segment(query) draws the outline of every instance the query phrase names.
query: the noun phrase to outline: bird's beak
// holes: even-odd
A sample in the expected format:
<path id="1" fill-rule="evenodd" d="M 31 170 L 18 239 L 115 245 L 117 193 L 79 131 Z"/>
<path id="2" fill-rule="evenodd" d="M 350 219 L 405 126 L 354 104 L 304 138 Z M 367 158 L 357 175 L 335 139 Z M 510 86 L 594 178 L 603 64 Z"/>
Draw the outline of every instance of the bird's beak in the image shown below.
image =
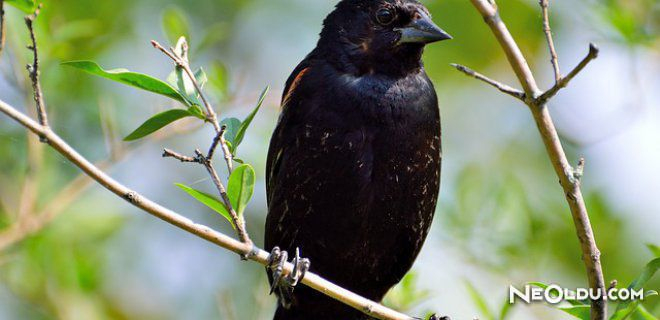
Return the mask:
<path id="1" fill-rule="evenodd" d="M 417 43 L 426 44 L 444 40 L 452 39 L 452 36 L 447 33 L 435 24 L 427 14 L 420 9 L 418 18 L 414 20 L 404 27 L 396 29 L 401 32 L 401 37 L 397 43 L 397 44 L 412 43 Z"/>

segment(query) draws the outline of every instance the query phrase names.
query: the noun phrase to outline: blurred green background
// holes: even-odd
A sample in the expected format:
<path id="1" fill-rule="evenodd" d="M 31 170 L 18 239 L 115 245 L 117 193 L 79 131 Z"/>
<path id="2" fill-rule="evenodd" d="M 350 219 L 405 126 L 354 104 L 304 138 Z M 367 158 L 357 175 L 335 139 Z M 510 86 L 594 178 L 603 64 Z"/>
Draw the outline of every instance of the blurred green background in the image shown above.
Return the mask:
<path id="1" fill-rule="evenodd" d="M 103 162 L 116 179 L 164 205 L 226 233 L 232 232 L 225 221 L 181 192 L 172 183 L 179 182 L 211 191 L 211 184 L 203 169 L 160 158 L 163 146 L 187 152 L 208 145 L 212 132 L 185 121 L 145 142 L 125 143 L 119 141 L 154 113 L 173 104 L 166 99 L 59 66 L 65 60 L 94 60 L 106 68 L 125 68 L 165 78 L 171 70 L 171 63 L 148 44 L 151 39 L 171 44 L 176 33 L 189 35 L 193 65 L 205 67 L 211 81 L 209 92 L 222 117 L 247 116 L 265 85 L 273 88 L 242 145 L 241 158 L 255 165 L 260 184 L 246 214 L 249 233 L 261 244 L 266 209 L 263 176 L 268 140 L 276 122 L 281 89 L 291 70 L 314 47 L 323 18 L 336 1 L 318 0 L 182 0 L 102 1 L 62 0 L 46 2 L 36 25 L 42 60 L 43 86 L 53 129 L 91 160 Z M 467 0 L 426 1 L 437 23 L 456 39 L 432 45 L 425 54 L 426 67 L 438 90 L 443 118 L 444 158 L 440 203 L 432 232 L 411 276 L 386 299 L 389 305 L 420 316 L 430 310 L 457 319 L 497 319 L 510 285 L 519 286 L 529 281 L 556 283 L 571 288 L 587 285 L 578 243 L 567 206 L 528 111 L 520 103 L 454 71 L 448 63 L 461 63 L 512 85 L 516 81 L 490 31 Z M 267 294 L 265 271 L 257 264 L 239 262 L 238 257 L 172 227 L 133 208 L 98 186 L 76 179 L 80 172 L 59 155 L 28 138 L 24 129 L 0 115 L 0 319 L 270 319 L 276 301 Z M 553 101 L 552 111 L 570 158 L 587 157 L 584 190 L 608 282 L 616 278 L 625 287 L 660 250 L 660 192 L 660 2 L 652 0 L 551 1 L 552 21 L 563 71 L 567 72 L 586 54 L 588 41 L 601 46 L 601 56 Z M 34 111 L 24 65 L 30 60 L 22 11 L 7 7 L 7 47 L 0 57 L 0 98 L 28 113 Z M 553 78 L 543 34 L 537 0 L 500 0 L 501 13 L 544 87 L 549 87 Z M 507 319 L 569 319 L 564 313 L 541 304 L 517 305 L 510 310 Z M 659 298 L 651 296 L 644 305 L 660 317 Z M 659 290 L 660 282 L 657 278 L 645 288 Z"/>

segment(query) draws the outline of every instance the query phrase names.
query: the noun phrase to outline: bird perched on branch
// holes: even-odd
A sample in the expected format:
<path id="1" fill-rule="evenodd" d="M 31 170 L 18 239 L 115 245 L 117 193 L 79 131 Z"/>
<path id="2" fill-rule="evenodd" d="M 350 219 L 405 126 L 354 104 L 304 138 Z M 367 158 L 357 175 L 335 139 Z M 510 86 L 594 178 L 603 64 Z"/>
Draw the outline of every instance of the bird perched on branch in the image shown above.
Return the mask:
<path id="1" fill-rule="evenodd" d="M 298 280 L 299 272 L 284 278 L 278 265 L 287 260 L 284 251 L 292 253 L 298 250 L 311 261 L 311 270 L 341 286 L 373 300 L 380 301 L 389 289 L 401 280 L 412 265 L 428 233 L 437 202 L 441 157 L 441 131 L 437 97 L 433 85 L 425 73 L 421 59 L 425 44 L 452 38 L 431 21 L 429 11 L 416 0 L 342 0 L 325 20 L 317 47 L 296 67 L 286 84 L 282 102 L 282 113 L 271 140 L 267 163 L 267 182 L 268 214 L 266 224 L 265 247 L 273 252 L 269 278 L 281 301 L 274 320 L 348 320 L 369 319 L 362 313 L 306 287 L 291 288 Z M 306 260 L 294 259 L 301 272 L 309 266 Z"/>

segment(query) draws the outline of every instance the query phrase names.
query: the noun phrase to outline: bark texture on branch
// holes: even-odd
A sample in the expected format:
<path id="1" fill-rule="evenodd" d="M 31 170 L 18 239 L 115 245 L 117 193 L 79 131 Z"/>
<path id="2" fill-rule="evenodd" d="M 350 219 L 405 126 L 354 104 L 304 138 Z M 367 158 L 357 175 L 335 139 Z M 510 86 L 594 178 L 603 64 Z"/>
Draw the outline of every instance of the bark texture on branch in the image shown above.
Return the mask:
<path id="1" fill-rule="evenodd" d="M 580 180 L 585 160 L 581 160 L 577 168 L 573 168 L 567 158 L 548 108 L 547 102 L 591 61 L 597 57 L 599 51 L 592 43 L 588 54 L 576 68 L 565 77 L 561 76 L 549 22 L 547 0 L 541 0 L 540 4 L 543 11 L 543 27 L 552 56 L 551 60 L 555 74 L 556 84 L 549 90 L 542 94 L 525 58 L 513 37 L 500 17 L 494 0 L 471 0 L 472 4 L 482 16 L 500 44 L 524 91 L 523 101 L 529 106 L 554 169 L 558 177 L 570 209 L 582 251 L 582 258 L 585 265 L 590 287 L 600 291 L 604 295 L 606 287 L 600 260 L 600 252 L 597 247 L 587 210 L 580 187 Z M 606 301 L 602 298 L 592 301 L 591 319 L 598 320 L 604 320 L 607 315 Z M 460 70 L 475 78 L 474 72 L 470 73 Z M 485 81 L 492 85 L 497 81 Z"/>
<path id="2" fill-rule="evenodd" d="M 16 110 L 15 108 L 0 100 L 0 111 L 16 121 L 38 136 L 42 136 L 49 145 L 105 188 L 142 210 L 164 221 L 221 247 L 248 258 L 265 266 L 269 263 L 269 253 L 250 244 L 242 242 L 191 220 L 175 212 L 160 205 L 132 190 L 115 180 L 90 162 L 70 146 L 49 128 L 41 125 L 37 122 Z M 302 283 L 324 294 L 378 319 L 391 320 L 413 320 L 414 318 L 388 308 L 334 284 L 313 273 L 308 272 L 303 279 Z M 285 274 L 290 273 L 294 267 L 291 263 L 287 263 L 284 268 Z"/>

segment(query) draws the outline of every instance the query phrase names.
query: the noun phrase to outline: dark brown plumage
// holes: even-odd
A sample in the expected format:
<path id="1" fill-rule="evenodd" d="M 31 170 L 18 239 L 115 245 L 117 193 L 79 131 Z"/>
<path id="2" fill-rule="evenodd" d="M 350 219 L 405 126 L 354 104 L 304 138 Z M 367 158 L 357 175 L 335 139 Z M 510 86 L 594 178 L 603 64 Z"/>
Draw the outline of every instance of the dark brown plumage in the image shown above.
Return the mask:
<path id="1" fill-rule="evenodd" d="M 303 256 L 311 260 L 311 270 L 342 286 L 378 302 L 409 270 L 421 248 L 433 218 L 439 189 L 441 153 L 440 120 L 436 94 L 433 85 L 424 71 L 421 58 L 426 43 L 451 38 L 430 21 L 428 11 L 419 2 L 410 0 L 343 0 L 326 19 L 317 47 L 300 63 L 289 78 L 283 95 L 281 116 L 272 138 L 268 155 L 267 172 L 268 215 L 266 225 L 265 247 L 270 250 L 276 246 L 293 253 L 299 247 Z M 350 320 L 367 319 L 362 314 L 304 286 L 296 287 L 292 298 L 289 309 L 279 306 L 275 320 L 330 319 Z"/>

